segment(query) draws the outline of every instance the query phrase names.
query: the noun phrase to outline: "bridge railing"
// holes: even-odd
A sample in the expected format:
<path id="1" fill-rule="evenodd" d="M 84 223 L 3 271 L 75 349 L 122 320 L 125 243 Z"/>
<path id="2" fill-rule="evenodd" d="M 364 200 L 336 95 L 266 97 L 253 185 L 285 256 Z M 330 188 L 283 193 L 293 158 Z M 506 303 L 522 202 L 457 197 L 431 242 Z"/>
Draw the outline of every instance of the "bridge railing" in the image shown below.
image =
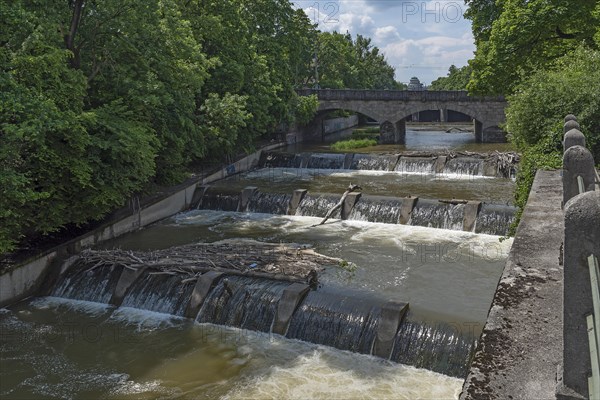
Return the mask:
<path id="1" fill-rule="evenodd" d="M 327 100 L 331 101 L 340 100 L 386 101 L 394 100 L 399 101 L 461 101 L 465 102 L 478 101 L 492 101 L 503 102 L 506 100 L 501 96 L 471 96 L 465 91 L 419 91 L 397 90 L 368 90 L 346 89 L 300 89 L 296 91 L 299 96 L 306 96 L 316 94 L 320 100 Z"/>
<path id="2" fill-rule="evenodd" d="M 565 213 L 563 252 L 564 279 L 563 296 L 563 361 L 561 377 L 562 381 L 557 392 L 557 398 L 562 399 L 585 398 L 600 399 L 600 294 L 598 261 L 600 257 L 600 189 L 593 156 L 585 146 L 585 139 L 574 116 L 566 116 L 564 129 L 563 182 L 563 201 Z"/>

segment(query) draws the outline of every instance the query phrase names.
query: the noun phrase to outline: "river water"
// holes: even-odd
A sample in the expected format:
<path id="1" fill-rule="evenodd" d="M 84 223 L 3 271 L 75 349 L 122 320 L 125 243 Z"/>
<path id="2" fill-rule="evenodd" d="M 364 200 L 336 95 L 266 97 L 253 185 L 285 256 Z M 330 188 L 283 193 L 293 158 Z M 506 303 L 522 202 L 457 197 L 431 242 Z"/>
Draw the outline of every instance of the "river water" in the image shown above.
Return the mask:
<path id="1" fill-rule="evenodd" d="M 123 307 L 118 309 L 102 304 L 51 297 L 29 299 L 0 312 L 0 397 L 20 399 L 210 399 L 217 398 L 298 399 L 317 398 L 336 399 L 381 398 L 398 399 L 448 399 L 457 397 L 462 385 L 462 380 L 364 355 L 351 353 L 269 334 L 199 323 L 167 315 Z M 332 221 L 322 226 L 315 226 L 321 218 L 205 210 L 190 210 L 102 246 L 108 248 L 148 250 L 201 241 L 211 242 L 231 238 L 246 238 L 271 242 L 297 243 L 348 261 L 348 267 L 329 267 L 319 275 L 320 285 L 328 290 L 350 293 L 367 293 L 372 296 L 410 303 L 411 312 L 423 320 L 444 321 L 459 330 L 477 335 L 482 327 L 512 241 L 493 236 L 461 231 L 359 221 Z M 265 182 L 281 191 L 297 188 L 299 182 L 311 184 L 311 190 L 332 192 L 349 178 L 378 194 L 412 194 L 425 196 L 454 197 L 509 203 L 513 181 L 491 178 L 419 178 L 414 182 L 394 183 L 391 175 L 355 171 L 349 176 L 324 173 L 297 177 L 286 175 L 299 172 L 282 169 L 281 176 L 265 178 L 265 171 L 246 175 L 243 179 L 221 184 L 236 190 L 254 181 Z"/>

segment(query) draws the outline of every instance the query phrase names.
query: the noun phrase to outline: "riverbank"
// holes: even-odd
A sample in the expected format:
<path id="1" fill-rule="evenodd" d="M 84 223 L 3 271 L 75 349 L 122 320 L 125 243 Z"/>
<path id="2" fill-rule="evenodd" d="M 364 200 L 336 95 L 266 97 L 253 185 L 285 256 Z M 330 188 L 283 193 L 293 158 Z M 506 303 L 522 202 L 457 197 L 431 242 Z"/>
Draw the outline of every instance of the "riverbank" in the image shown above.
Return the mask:
<path id="1" fill-rule="evenodd" d="M 502 276 L 498 285 L 486 324 L 460 398 L 462 400 L 489 399 L 555 399 L 557 365 L 562 361 L 562 304 L 563 268 L 561 264 L 564 217 L 561 209 L 562 191 L 562 181 L 559 171 L 538 171 Z"/>

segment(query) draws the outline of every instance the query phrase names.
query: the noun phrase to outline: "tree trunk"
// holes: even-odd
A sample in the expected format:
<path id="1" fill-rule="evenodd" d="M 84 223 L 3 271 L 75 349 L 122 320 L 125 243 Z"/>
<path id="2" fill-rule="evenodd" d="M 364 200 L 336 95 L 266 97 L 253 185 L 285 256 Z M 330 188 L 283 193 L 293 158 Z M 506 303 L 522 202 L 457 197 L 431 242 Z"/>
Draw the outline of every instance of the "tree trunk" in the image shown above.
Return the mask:
<path id="1" fill-rule="evenodd" d="M 339 202 L 333 207 L 328 211 L 325 217 L 318 225 L 322 225 L 330 218 L 333 213 L 334 212 L 340 208 L 341 208 L 348 194 L 354 191 L 361 190 L 362 188 L 357 185 L 350 184 L 348 188 L 343 194 Z"/>

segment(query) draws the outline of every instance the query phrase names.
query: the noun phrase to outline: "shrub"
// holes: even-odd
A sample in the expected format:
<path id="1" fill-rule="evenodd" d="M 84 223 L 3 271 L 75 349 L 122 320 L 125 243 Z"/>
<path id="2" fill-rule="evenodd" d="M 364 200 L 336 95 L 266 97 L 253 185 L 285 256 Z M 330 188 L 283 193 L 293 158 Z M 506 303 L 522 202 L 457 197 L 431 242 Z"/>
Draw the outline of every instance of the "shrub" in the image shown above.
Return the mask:
<path id="1" fill-rule="evenodd" d="M 360 140 L 353 139 L 348 140 L 339 141 L 331 145 L 331 149 L 338 151 L 368 147 L 376 145 L 377 141 L 373 139 L 358 139 Z"/>

